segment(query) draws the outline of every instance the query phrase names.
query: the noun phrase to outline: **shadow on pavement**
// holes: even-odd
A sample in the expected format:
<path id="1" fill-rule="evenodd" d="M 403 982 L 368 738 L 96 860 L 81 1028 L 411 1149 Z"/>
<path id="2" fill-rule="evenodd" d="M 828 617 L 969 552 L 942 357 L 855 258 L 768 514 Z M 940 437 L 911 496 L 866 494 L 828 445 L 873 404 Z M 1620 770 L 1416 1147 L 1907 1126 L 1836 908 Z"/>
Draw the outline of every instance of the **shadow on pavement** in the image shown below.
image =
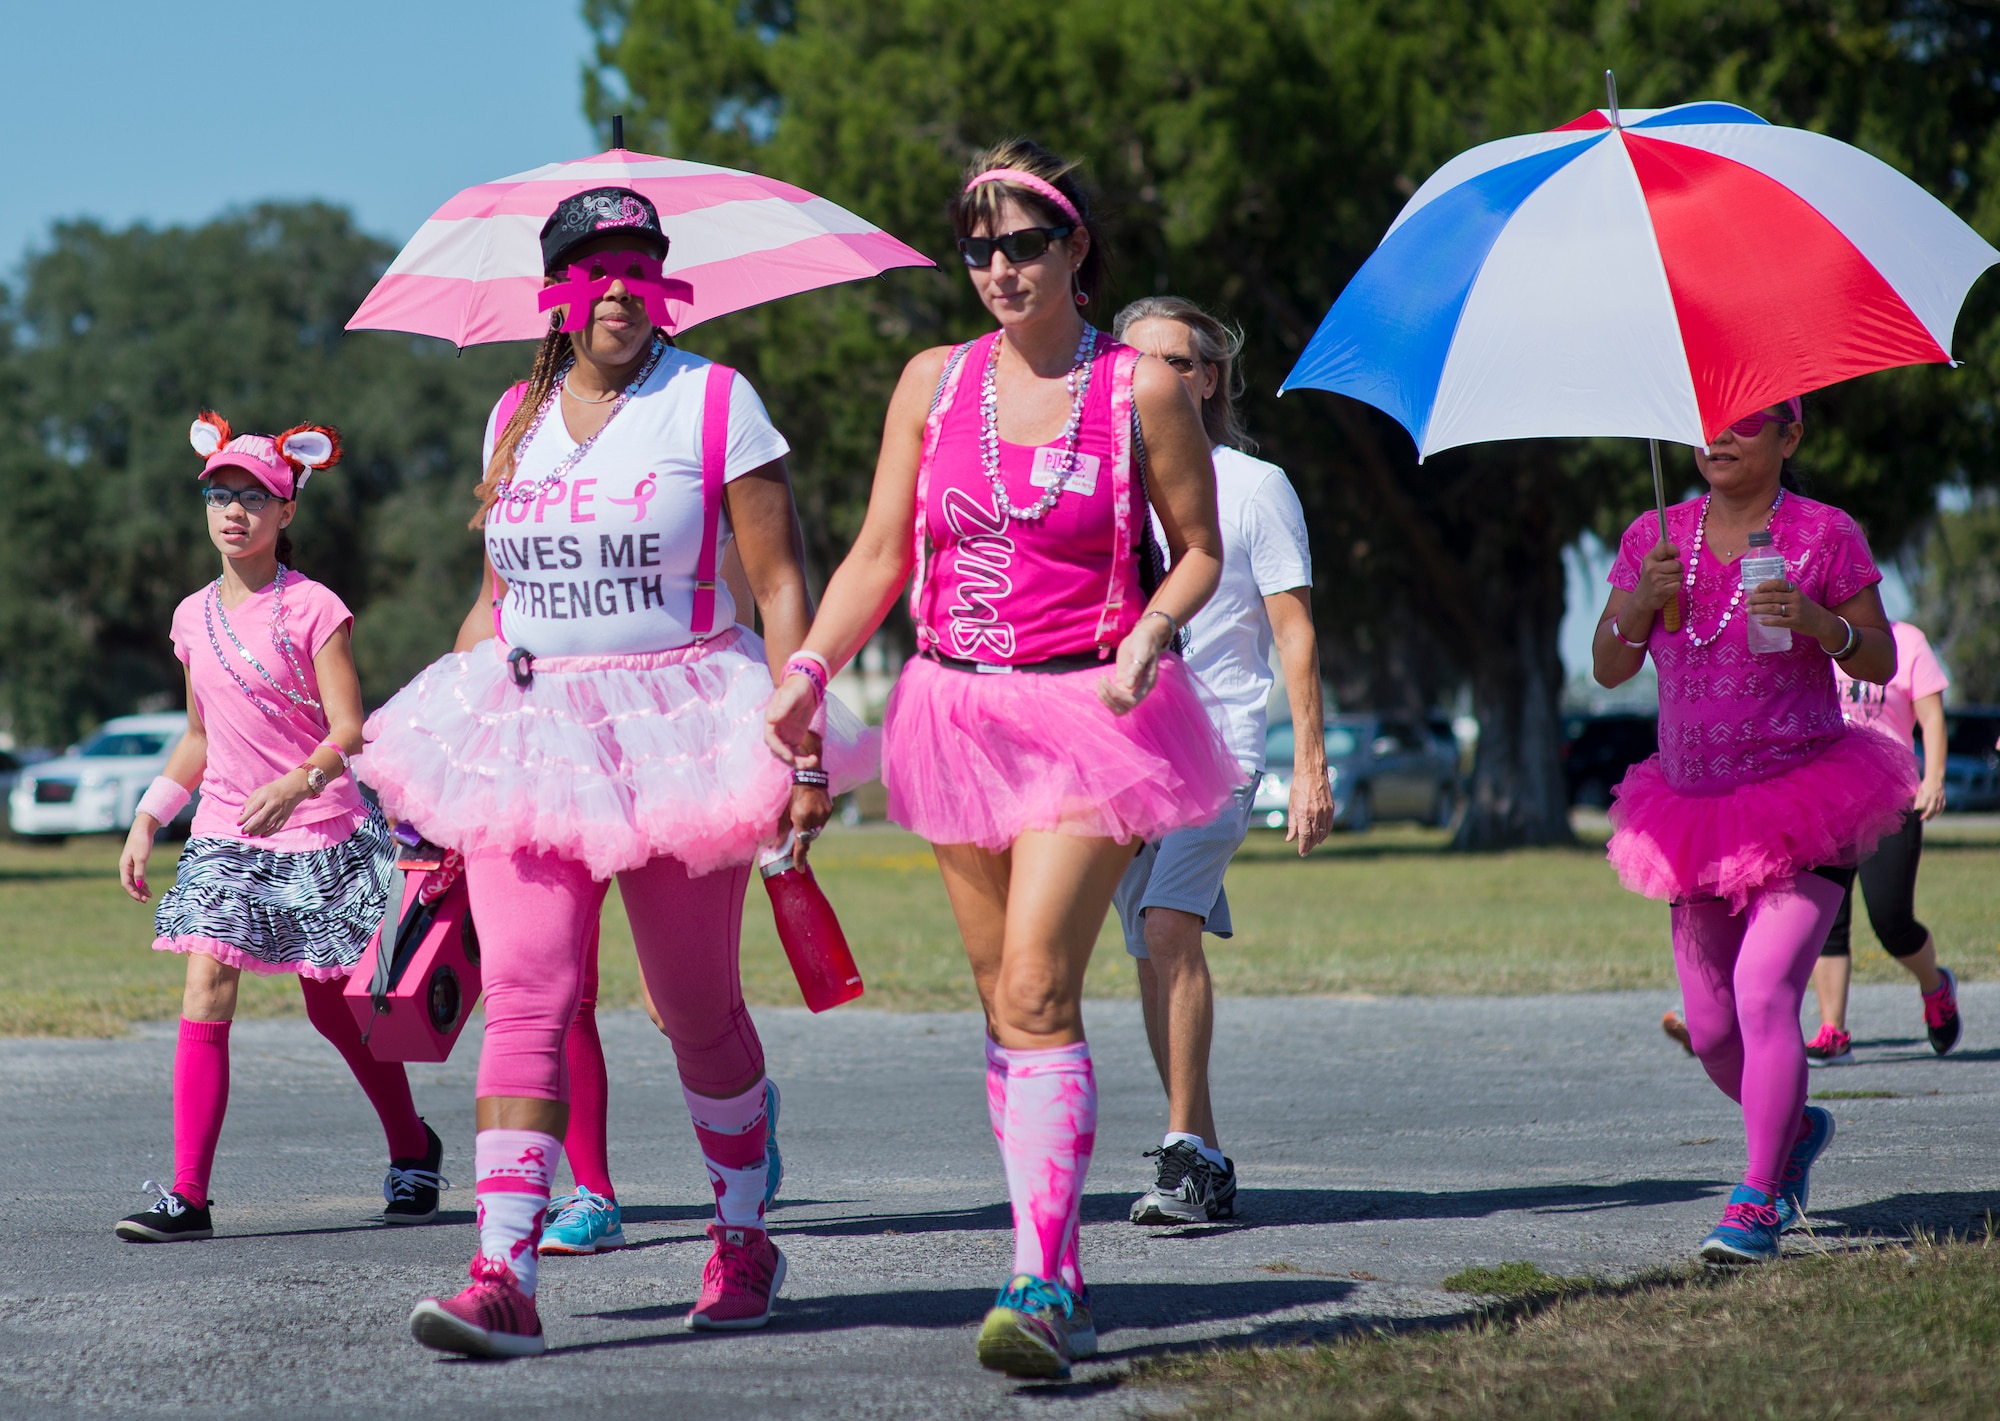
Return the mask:
<path id="1" fill-rule="evenodd" d="M 1916 1229 L 1950 1232 L 1983 1234 L 1989 1218 L 2000 1214 L 2000 1189 L 1897 1194 L 1881 1200 L 1830 1210 L 1813 1210 L 1809 1215 L 1815 1234 L 1846 1232 L 1881 1234 L 1885 1232 L 1900 1234 Z"/>

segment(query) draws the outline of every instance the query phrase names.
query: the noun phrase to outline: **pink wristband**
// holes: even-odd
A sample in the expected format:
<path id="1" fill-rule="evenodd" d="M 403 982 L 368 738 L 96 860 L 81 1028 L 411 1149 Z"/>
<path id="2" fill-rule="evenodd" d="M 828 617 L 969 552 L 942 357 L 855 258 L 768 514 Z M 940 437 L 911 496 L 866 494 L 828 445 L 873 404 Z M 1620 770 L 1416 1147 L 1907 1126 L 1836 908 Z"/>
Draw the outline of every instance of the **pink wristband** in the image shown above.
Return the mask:
<path id="1" fill-rule="evenodd" d="M 168 825 L 191 800 L 192 793 L 183 786 L 162 775 L 155 778 L 136 806 L 135 813 L 150 814 L 160 826 Z"/>
<path id="2" fill-rule="evenodd" d="M 784 665 L 783 674 L 786 678 L 795 673 L 804 676 L 814 688 L 818 701 L 823 704 L 827 694 L 828 682 L 827 670 L 818 658 L 796 655 Z"/>

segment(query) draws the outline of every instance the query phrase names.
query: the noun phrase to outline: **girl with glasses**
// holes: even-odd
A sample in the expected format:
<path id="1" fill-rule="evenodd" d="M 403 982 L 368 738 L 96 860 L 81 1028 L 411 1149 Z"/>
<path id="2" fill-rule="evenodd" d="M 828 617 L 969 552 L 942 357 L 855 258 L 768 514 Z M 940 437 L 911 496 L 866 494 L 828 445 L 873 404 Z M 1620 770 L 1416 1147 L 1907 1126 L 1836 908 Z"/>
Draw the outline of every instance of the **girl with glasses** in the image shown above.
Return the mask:
<path id="1" fill-rule="evenodd" d="M 1806 1104 L 1807 1059 L 1798 1021 L 1802 996 L 1843 896 L 1842 875 L 1898 826 L 1917 786 L 1910 756 L 1881 736 L 1847 726 L 1835 688 L 1835 662 L 1853 679 L 1880 686 L 1895 673 L 1898 652 L 1876 590 L 1880 577 L 1862 533 L 1846 513 L 1798 495 L 1785 474 L 1803 434 L 1801 403 L 1795 398 L 1727 425 L 1695 459 L 1709 492 L 1668 509 L 1665 539 L 1652 512 L 1633 521 L 1622 540 L 1593 649 L 1595 678 L 1608 688 L 1628 681 L 1651 655 L 1660 683 L 1659 753 L 1634 767 L 1614 793 L 1609 857 L 1627 888 L 1670 903 L 1674 949 L 1691 1047 L 1716 1085 L 1742 1107 L 1747 1143 L 1747 1171 L 1700 1250 L 1711 1262 L 1738 1263 L 1775 1260 L 1782 1232 L 1806 1213 L 1812 1166 L 1835 1132 L 1831 1114 Z M 1756 556 L 1782 556 L 1785 574 L 1745 589 L 1738 565 L 1762 536 Z M 1759 652 L 1747 635 L 1751 622 L 1789 632 L 1788 649 Z M 1660 612 L 1678 598 L 1682 627 L 1670 633 Z"/>

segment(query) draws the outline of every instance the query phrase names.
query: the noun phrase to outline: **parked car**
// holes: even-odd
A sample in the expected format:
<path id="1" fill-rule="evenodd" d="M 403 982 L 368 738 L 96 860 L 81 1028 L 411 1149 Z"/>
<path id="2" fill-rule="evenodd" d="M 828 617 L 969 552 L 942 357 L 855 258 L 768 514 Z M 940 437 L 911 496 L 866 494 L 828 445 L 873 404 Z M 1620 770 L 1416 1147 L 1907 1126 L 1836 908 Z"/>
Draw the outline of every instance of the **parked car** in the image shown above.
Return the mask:
<path id="1" fill-rule="evenodd" d="M 1945 786 L 1947 811 L 1989 811 L 2000 807 L 2000 751 L 1996 751 L 1996 738 L 2000 738 L 2000 706 L 1954 708 L 1946 711 L 1947 743 Z"/>
<path id="2" fill-rule="evenodd" d="M 71 834 L 128 830 L 139 799 L 160 772 L 188 726 L 183 712 L 115 717 L 61 757 L 23 769 L 8 797 L 10 826 L 15 834 L 32 837 L 60 837 Z M 182 827 L 193 818 L 192 802 L 173 822 Z"/>
<path id="3" fill-rule="evenodd" d="M 1443 732 L 1415 718 L 1354 714 L 1333 717 L 1324 729 L 1329 778 L 1334 801 L 1334 828 L 1365 833 L 1376 821 L 1393 818 L 1448 826 L 1457 805 L 1458 753 L 1446 722 Z M 1271 725 L 1266 736 L 1267 767 L 1253 802 L 1252 823 L 1282 829 L 1288 822 L 1295 739 L 1291 722 Z"/>
<path id="4" fill-rule="evenodd" d="M 1566 715 L 1561 756 L 1570 805 L 1605 809 L 1611 802 L 1610 792 L 1633 766 L 1655 753 L 1658 747 L 1657 716 L 1637 713 L 1608 713 Z"/>

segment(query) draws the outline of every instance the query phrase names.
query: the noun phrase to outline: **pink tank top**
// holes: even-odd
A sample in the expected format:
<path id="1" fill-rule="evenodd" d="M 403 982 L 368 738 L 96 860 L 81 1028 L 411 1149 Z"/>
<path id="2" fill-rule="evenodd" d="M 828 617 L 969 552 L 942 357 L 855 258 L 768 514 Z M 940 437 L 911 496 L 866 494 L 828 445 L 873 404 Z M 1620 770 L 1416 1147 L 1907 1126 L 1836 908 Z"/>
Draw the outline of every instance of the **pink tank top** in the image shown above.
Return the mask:
<path id="1" fill-rule="evenodd" d="M 952 351 L 927 426 L 917 488 L 916 571 L 911 603 L 920 649 L 994 665 L 1022 665 L 1094 651 L 1108 658 L 1144 609 L 1135 540 L 1144 518 L 1142 480 L 1134 477 L 1132 380 L 1139 353 L 1100 334 L 1082 417 L 1075 469 L 1053 507 L 1040 520 L 1012 520 L 999 507 L 980 452 L 981 386 L 1000 335 L 995 332 Z M 1061 444 L 1028 447 L 1001 442 L 1001 475 L 1014 508 L 1030 507 L 1045 495 L 1062 461 Z"/>

